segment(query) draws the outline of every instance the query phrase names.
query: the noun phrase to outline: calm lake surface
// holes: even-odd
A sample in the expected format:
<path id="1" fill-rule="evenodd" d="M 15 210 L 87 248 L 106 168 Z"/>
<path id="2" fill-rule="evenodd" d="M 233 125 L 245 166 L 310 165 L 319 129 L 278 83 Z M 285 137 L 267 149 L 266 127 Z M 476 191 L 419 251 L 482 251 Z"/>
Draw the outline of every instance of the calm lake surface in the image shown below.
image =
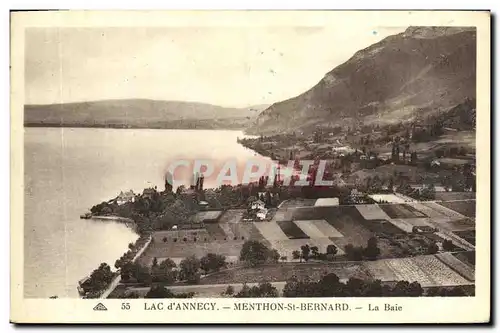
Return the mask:
<path id="1" fill-rule="evenodd" d="M 204 158 L 222 161 L 235 158 L 240 162 L 255 158 L 255 154 L 237 143 L 237 137 L 243 137 L 243 133 L 237 131 L 197 130 L 98 129 L 64 128 L 25 128 L 25 191 L 24 268 L 25 272 L 24 291 L 25 297 L 78 297 L 76 288 L 78 280 L 86 276 L 103 261 L 113 267 L 115 261 L 126 251 L 128 243 L 135 241 L 138 237 L 133 231 L 120 223 L 82 220 L 78 217 L 95 204 L 116 197 L 120 191 L 132 189 L 140 193 L 145 187 L 158 186 L 158 190 L 164 190 L 164 175 L 168 165 L 172 160 L 180 158 Z M 205 183 L 210 187 L 210 181 Z"/>

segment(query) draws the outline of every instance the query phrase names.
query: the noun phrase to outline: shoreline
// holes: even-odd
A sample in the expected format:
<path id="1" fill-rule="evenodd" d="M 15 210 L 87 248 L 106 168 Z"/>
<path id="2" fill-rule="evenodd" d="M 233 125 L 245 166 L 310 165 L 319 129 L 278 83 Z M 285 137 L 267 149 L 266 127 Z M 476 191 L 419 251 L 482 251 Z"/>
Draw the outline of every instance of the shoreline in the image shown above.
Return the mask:
<path id="1" fill-rule="evenodd" d="M 121 280 L 121 268 L 119 268 L 116 272 L 117 276 L 113 279 L 109 285 L 99 297 L 101 299 L 106 299 L 116 288 L 119 284 Z M 131 261 L 131 263 L 134 263 L 144 252 L 148 247 L 153 239 L 152 235 L 148 235 L 148 239 L 144 245 L 138 250 L 134 257 Z M 139 236 L 138 240 L 139 240 L 141 236 Z"/>

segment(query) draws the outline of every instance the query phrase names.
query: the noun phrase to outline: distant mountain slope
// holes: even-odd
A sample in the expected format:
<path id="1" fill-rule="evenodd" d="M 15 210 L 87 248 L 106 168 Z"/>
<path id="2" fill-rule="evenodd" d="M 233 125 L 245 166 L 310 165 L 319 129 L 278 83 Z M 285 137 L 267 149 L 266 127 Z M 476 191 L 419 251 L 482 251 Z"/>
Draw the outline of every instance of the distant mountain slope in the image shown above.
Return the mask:
<path id="1" fill-rule="evenodd" d="M 319 83 L 308 91 L 296 97 L 274 104 L 260 114 L 247 132 L 251 134 L 269 134 L 297 130 L 308 130 L 319 124 L 343 125 L 357 123 L 387 123 L 410 119 L 416 115 L 436 112 L 452 108 L 468 99 L 475 100 L 476 90 L 476 37 L 475 28 L 434 27 L 410 27 L 403 33 L 387 37 L 381 41 L 355 53 L 349 60 L 327 73 Z"/>
<path id="2" fill-rule="evenodd" d="M 247 126 L 249 121 L 252 121 L 265 106 L 259 106 L 244 108 L 228 108 L 202 103 L 137 99 L 111 100 L 61 104 L 43 105 L 25 105 L 24 111 L 25 115 L 24 122 L 26 126 L 47 126 L 108 127 L 135 127 L 158 128 L 232 128 L 236 127 L 243 128 Z"/>

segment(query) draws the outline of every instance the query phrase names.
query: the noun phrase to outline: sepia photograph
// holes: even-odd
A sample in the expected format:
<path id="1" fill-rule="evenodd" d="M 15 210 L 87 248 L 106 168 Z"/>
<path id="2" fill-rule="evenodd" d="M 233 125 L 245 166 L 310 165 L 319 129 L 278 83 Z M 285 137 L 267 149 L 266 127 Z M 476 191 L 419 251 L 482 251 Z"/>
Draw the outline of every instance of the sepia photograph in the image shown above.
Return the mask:
<path id="1" fill-rule="evenodd" d="M 92 300 L 93 311 L 108 310 L 107 300 L 144 299 L 140 310 L 164 310 L 147 299 L 192 299 L 178 310 L 217 310 L 215 303 L 196 303 L 196 299 L 280 299 L 307 298 L 316 303 L 298 305 L 301 311 L 355 311 L 344 299 L 383 298 L 389 301 L 363 306 L 364 311 L 403 312 L 399 298 L 472 300 L 477 296 L 476 245 L 489 253 L 489 216 L 477 220 L 484 244 L 476 244 L 476 199 L 482 194 L 489 213 L 489 190 L 478 182 L 480 153 L 489 157 L 489 147 L 480 146 L 476 133 L 485 128 L 489 145 L 489 123 L 476 122 L 476 114 L 489 117 L 489 107 L 481 109 L 479 99 L 489 101 L 489 90 L 478 92 L 478 26 L 451 20 L 448 24 L 414 24 L 401 13 L 398 22 L 375 20 L 332 21 L 325 16 L 294 25 L 292 19 L 268 25 L 258 22 L 256 13 L 238 13 L 249 20 L 196 25 L 196 12 L 186 24 L 140 25 L 67 24 L 71 19 L 23 27 L 20 85 L 18 116 L 20 179 L 18 224 L 22 255 L 16 254 L 22 275 L 18 288 L 24 300 Z M 261 310 L 262 304 L 249 302 L 234 310 Z M 470 12 L 489 26 L 489 12 Z M 323 298 L 335 298 L 335 303 L 322 303 Z"/>

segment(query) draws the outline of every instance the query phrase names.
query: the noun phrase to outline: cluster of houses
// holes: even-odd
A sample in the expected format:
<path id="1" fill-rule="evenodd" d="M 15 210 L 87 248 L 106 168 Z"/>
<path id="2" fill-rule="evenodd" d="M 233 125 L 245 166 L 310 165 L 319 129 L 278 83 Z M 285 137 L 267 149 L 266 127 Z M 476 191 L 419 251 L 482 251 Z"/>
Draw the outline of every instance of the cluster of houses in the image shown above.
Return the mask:
<path id="1" fill-rule="evenodd" d="M 261 220 L 265 220 L 268 212 L 268 210 L 265 206 L 265 204 L 262 200 L 258 199 L 260 200 L 253 201 L 248 209 L 249 213 L 251 213 L 255 215 L 256 219 Z"/>

